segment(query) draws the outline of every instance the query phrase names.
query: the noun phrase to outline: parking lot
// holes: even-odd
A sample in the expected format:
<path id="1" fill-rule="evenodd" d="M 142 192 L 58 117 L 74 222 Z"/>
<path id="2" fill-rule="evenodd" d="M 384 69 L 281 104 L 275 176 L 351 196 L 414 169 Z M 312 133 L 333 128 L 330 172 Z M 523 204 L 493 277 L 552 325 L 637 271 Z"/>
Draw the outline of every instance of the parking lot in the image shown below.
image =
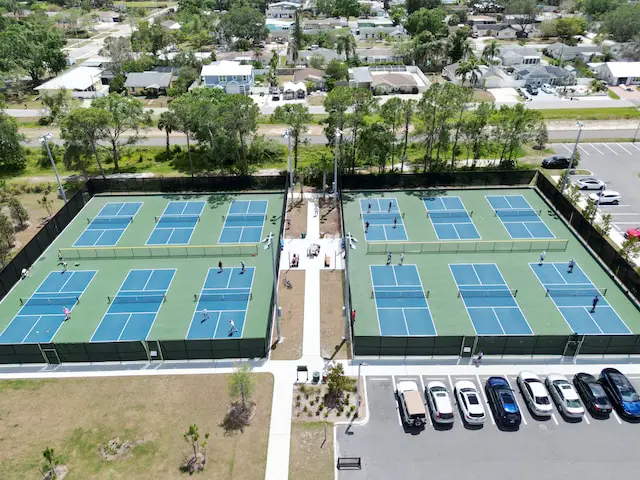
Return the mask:
<path id="1" fill-rule="evenodd" d="M 339 479 L 388 479 L 395 478 L 418 479 L 424 478 L 443 479 L 466 477 L 477 479 L 494 479 L 508 475 L 523 479 L 558 479 L 587 478 L 591 479 L 636 476 L 640 465 L 635 451 L 640 425 L 625 422 L 615 412 L 607 419 L 596 419 L 587 412 L 581 421 L 567 421 L 555 408 L 551 418 L 543 420 L 532 417 L 517 386 L 515 376 L 506 376 L 515 392 L 522 415 L 522 423 L 518 431 L 501 431 L 496 424 L 486 402 L 484 386 L 489 374 L 480 368 L 481 374 L 472 375 L 422 376 L 366 376 L 366 388 L 369 416 L 365 425 L 348 427 L 343 425 L 337 427 L 338 456 L 362 457 L 362 471 L 339 471 Z M 403 380 L 412 380 L 421 388 L 424 401 L 424 387 L 429 381 L 438 380 L 445 384 L 453 401 L 453 387 L 458 380 L 468 380 L 474 382 L 480 394 L 487 416 L 484 426 L 478 428 L 464 425 L 459 410 L 454 404 L 455 423 L 448 427 L 436 427 L 429 417 L 425 427 L 420 429 L 403 427 L 393 386 Z M 640 391 L 640 377 L 628 376 L 636 387 Z M 490 375 L 501 375 L 498 370 Z"/>
<path id="2" fill-rule="evenodd" d="M 581 155 L 579 168 L 591 171 L 595 177 L 605 182 L 607 189 L 618 191 L 622 196 L 622 200 L 619 205 L 603 205 L 599 207 L 599 211 L 611 214 L 614 228 L 623 233 L 630 228 L 640 227 L 640 143 L 620 142 L 622 143 L 580 143 L 578 147 Z M 573 144 L 555 144 L 551 145 L 557 153 L 569 157 L 573 149 Z M 592 192 L 586 191 L 585 196 Z"/>

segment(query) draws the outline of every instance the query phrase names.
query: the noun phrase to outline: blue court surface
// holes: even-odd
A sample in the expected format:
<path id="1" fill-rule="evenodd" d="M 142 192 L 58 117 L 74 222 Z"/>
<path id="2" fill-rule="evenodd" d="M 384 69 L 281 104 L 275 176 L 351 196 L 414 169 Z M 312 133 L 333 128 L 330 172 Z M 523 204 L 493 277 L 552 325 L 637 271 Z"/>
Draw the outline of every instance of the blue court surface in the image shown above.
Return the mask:
<path id="1" fill-rule="evenodd" d="M 530 266 L 545 289 L 547 296 L 551 298 L 573 332 L 580 334 L 631 334 L 630 330 L 625 323 L 608 303 L 603 292 L 594 285 L 576 263 L 572 272 L 569 271 L 568 262 L 560 263 L 545 263 L 541 265 L 531 262 Z M 597 295 L 598 301 L 595 311 L 592 311 L 593 300 Z"/>
<path id="2" fill-rule="evenodd" d="M 213 268 L 209 270 L 202 289 L 197 298 L 198 303 L 192 318 L 186 339 L 241 338 L 247 311 L 251 297 L 251 291 L 255 269 L 248 266 L 244 272 L 239 268 L 226 268 L 221 272 Z M 230 321 L 234 323 L 235 329 L 232 328 Z"/>
<path id="3" fill-rule="evenodd" d="M 368 199 L 360 199 L 361 220 L 362 220 L 365 233 L 365 240 L 370 241 L 405 241 L 408 239 L 403 222 L 404 215 L 400 212 L 397 199 L 393 198 L 372 198 Z"/>
<path id="4" fill-rule="evenodd" d="M 96 271 L 59 271 L 51 272 L 29 299 L 21 300 L 24 305 L 0 336 L 0 343 L 16 344 L 23 343 L 50 343 L 65 320 L 63 310 L 66 306 L 71 312 L 81 296 L 96 274 Z M 68 321 L 82 321 L 73 317 Z"/>
<path id="5" fill-rule="evenodd" d="M 493 264 L 449 264 L 450 269 L 458 287 L 459 297 L 462 298 L 470 318 L 478 335 L 531 335 L 532 331 L 515 299 L 515 292 L 509 289 L 497 266 Z"/>
<path id="6" fill-rule="evenodd" d="M 224 223 L 218 243 L 222 244 L 227 243 L 259 243 L 262 238 L 262 233 L 268 205 L 268 200 L 235 200 L 231 202 L 227 215 L 224 218 Z"/>
<path id="7" fill-rule="evenodd" d="M 109 203 L 105 204 L 97 216 L 92 219 L 88 219 L 90 223 L 73 245 L 75 247 L 108 246 L 115 246 L 120 238 L 135 216 L 142 205 L 142 202 L 124 202 L 122 203 Z"/>
<path id="8" fill-rule="evenodd" d="M 110 305 L 108 310 L 102 319 L 91 339 L 92 342 L 137 341 L 145 340 L 166 297 L 166 293 L 170 285 L 176 271 L 175 269 L 149 269 L 147 270 L 130 270 L 121 287 L 114 297 L 109 297 Z"/>
<path id="9" fill-rule="evenodd" d="M 471 219 L 471 214 L 466 209 L 460 197 L 428 197 L 423 199 L 424 204 L 437 236 L 439 240 L 454 240 L 481 239 L 480 235 Z"/>
<path id="10" fill-rule="evenodd" d="M 430 312 L 428 304 L 418 271 L 415 265 L 371 265 L 370 270 L 373 288 L 372 294 L 375 300 L 381 336 L 433 336 L 437 334 Z"/>
<path id="11" fill-rule="evenodd" d="M 526 199 L 521 195 L 490 195 L 486 197 L 495 212 L 496 216 L 500 219 L 512 239 L 546 239 L 555 237 L 539 216 L 539 212 L 533 209 Z"/>
<path id="12" fill-rule="evenodd" d="M 195 228 L 200 219 L 200 215 L 205 205 L 204 201 L 174 201 L 169 202 L 162 215 L 156 219 L 157 223 L 149 238 L 146 243 L 148 245 L 181 245 L 188 244 Z"/>

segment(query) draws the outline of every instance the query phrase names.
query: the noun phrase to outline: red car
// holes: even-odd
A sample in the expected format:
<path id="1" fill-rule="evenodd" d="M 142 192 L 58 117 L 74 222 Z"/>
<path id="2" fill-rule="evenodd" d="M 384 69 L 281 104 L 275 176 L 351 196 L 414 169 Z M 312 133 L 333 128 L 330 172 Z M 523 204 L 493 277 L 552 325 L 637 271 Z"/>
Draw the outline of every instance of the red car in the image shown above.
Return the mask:
<path id="1" fill-rule="evenodd" d="M 635 237 L 640 239 L 640 227 L 636 228 L 635 228 L 627 230 L 625 237 L 628 238 Z"/>

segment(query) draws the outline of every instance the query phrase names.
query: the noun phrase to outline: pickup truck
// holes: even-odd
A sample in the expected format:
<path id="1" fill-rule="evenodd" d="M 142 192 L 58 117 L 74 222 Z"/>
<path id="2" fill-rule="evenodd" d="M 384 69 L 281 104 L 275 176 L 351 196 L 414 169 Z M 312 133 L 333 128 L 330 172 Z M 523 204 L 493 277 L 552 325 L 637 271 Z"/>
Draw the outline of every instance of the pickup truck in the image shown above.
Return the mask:
<path id="1" fill-rule="evenodd" d="M 426 422 L 426 409 L 419 390 L 416 383 L 412 381 L 400 381 L 396 387 L 396 394 L 398 398 L 403 419 L 404 422 L 409 426 L 421 427 Z"/>

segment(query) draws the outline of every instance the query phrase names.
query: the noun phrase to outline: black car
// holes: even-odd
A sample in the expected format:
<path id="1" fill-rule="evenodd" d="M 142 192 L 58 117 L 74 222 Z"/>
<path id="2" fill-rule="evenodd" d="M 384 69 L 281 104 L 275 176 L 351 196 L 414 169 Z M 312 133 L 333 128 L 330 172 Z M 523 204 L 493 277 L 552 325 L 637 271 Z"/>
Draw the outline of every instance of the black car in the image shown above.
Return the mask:
<path id="1" fill-rule="evenodd" d="M 485 384 L 485 390 L 488 398 L 488 402 L 493 411 L 496 421 L 506 427 L 518 428 L 522 420 L 518 405 L 515 399 L 515 395 L 508 382 L 504 377 L 490 377 Z"/>
<path id="2" fill-rule="evenodd" d="M 615 368 L 606 368 L 601 371 L 600 382 L 608 394 L 613 405 L 623 417 L 632 420 L 640 420 L 640 397 L 631 383 L 628 378 Z"/>
<path id="3" fill-rule="evenodd" d="M 536 87 L 532 87 L 531 86 L 527 87 L 527 92 L 532 95 L 538 95 L 538 89 Z"/>
<path id="4" fill-rule="evenodd" d="M 605 416 L 610 414 L 612 410 L 612 406 L 603 387 L 594 376 L 587 373 L 578 373 L 573 377 L 573 382 L 577 392 L 580 396 L 585 406 L 593 415 L 600 416 Z"/>
<path id="5" fill-rule="evenodd" d="M 553 169 L 568 168 L 570 161 L 567 157 L 560 155 L 553 155 L 553 156 L 545 158 L 542 163 L 542 168 L 555 168 Z"/>

